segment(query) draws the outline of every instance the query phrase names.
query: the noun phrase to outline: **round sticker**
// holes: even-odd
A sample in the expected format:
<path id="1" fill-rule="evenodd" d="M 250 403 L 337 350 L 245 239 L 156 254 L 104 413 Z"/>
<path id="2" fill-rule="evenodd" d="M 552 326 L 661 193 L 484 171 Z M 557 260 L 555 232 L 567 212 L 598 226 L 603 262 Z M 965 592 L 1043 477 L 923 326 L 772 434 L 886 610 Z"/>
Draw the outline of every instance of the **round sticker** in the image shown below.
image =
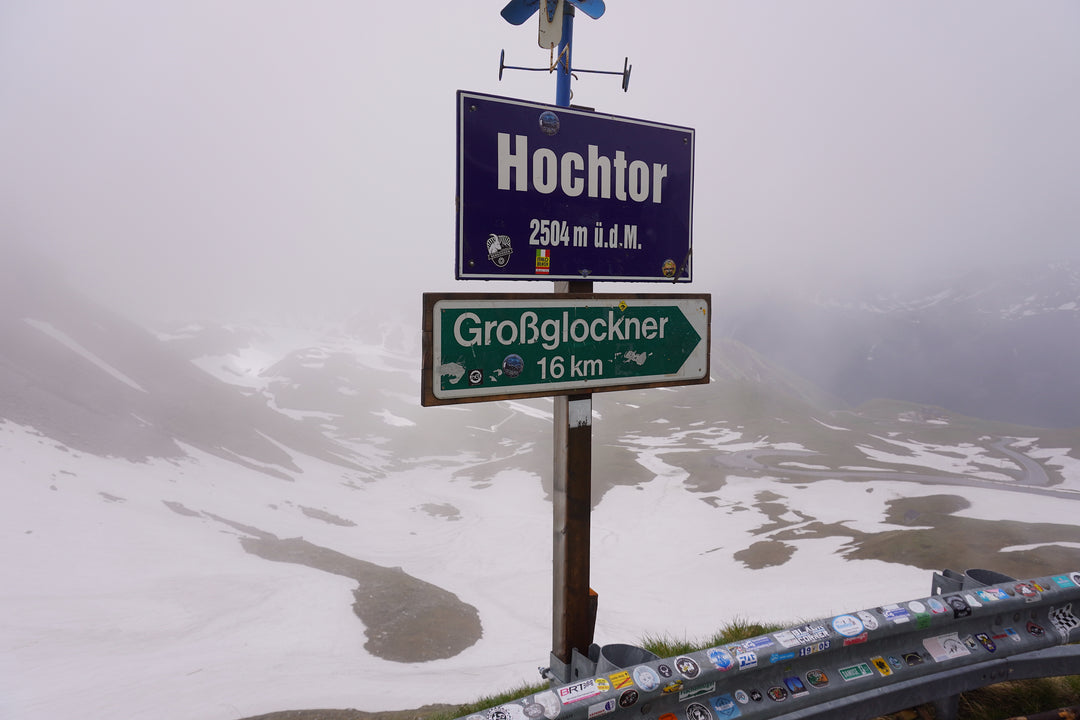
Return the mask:
<path id="1" fill-rule="evenodd" d="M 932 613 L 941 614 L 947 612 L 947 609 L 942 601 L 936 598 L 931 598 L 926 601 Z"/>
<path id="2" fill-rule="evenodd" d="M 503 360 L 502 369 L 505 374 L 511 378 L 515 378 L 520 375 L 524 368 L 524 362 L 520 355 L 514 354 L 510 354 Z"/>
<path id="3" fill-rule="evenodd" d="M 750 697 L 745 691 L 741 689 L 737 689 L 734 693 L 735 700 L 741 704 L 746 704 L 750 701 Z"/>
<path id="4" fill-rule="evenodd" d="M 815 669 L 807 673 L 806 677 L 807 683 L 816 688 L 822 688 L 828 686 L 829 680 L 827 675 L 822 669 Z"/>
<path id="5" fill-rule="evenodd" d="M 632 674 L 635 682 L 641 689 L 647 692 L 654 690 L 659 686 L 659 679 L 655 672 L 648 666 L 643 665 L 635 668 Z"/>
<path id="6" fill-rule="evenodd" d="M 682 656 L 677 658 L 676 663 L 676 667 L 683 676 L 689 679 L 692 679 L 698 676 L 700 669 L 697 663 L 689 657 Z"/>
<path id="7" fill-rule="evenodd" d="M 768 696 L 773 700 L 777 702 L 782 702 L 788 698 L 788 692 L 786 688 L 778 686 L 772 686 L 767 692 Z"/>
<path id="8" fill-rule="evenodd" d="M 877 619 L 868 611 L 863 610 L 857 613 L 858 618 L 862 621 L 866 630 L 872 631 L 878 629 L 879 625 Z"/>
<path id="9" fill-rule="evenodd" d="M 703 705 L 699 703 L 691 703 L 686 709 L 686 716 L 687 720 L 712 720 L 712 715 L 708 709 Z"/>
<path id="10" fill-rule="evenodd" d="M 864 631 L 864 623 L 858 618 L 851 615 L 840 615 L 833 619 L 832 624 L 835 631 L 841 635 L 847 637 L 854 637 L 860 634 Z"/>
<path id="11" fill-rule="evenodd" d="M 1026 583 L 1015 584 L 1016 591 L 1025 598 L 1032 599 L 1037 599 L 1039 595 L 1038 591 L 1031 585 Z"/>
<path id="12" fill-rule="evenodd" d="M 909 609 L 913 612 L 917 614 L 922 614 L 926 612 L 926 607 L 921 602 L 917 601 L 912 601 L 908 603 Z"/>
<path id="13" fill-rule="evenodd" d="M 558 115 L 551 111 L 544 111 L 539 117 L 539 125 L 541 130 L 545 135 L 552 136 L 558 133 L 560 126 L 560 121 Z"/>
<path id="14" fill-rule="evenodd" d="M 621 694 L 619 698 L 619 706 L 623 708 L 628 708 L 633 706 L 639 700 L 639 695 L 637 691 L 633 689 L 628 689 Z"/>

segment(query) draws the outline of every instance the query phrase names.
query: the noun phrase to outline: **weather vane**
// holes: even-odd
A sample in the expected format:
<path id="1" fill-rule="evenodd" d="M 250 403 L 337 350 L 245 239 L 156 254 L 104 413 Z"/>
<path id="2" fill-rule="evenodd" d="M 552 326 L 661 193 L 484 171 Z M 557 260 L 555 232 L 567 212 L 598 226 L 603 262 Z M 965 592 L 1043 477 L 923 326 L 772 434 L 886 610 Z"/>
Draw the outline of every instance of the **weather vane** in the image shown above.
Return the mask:
<path id="1" fill-rule="evenodd" d="M 608 71 L 571 68 L 571 48 L 573 21 L 575 7 L 593 19 L 601 18 L 606 8 L 603 0 L 510 0 L 501 12 L 502 18 L 514 25 L 521 25 L 543 6 L 543 12 L 539 12 L 539 26 L 538 43 L 541 48 L 548 49 L 551 54 L 548 68 L 535 68 L 507 65 L 505 61 L 505 49 L 500 53 L 499 76 L 501 82 L 504 69 L 553 72 L 557 70 L 556 104 L 568 106 L 571 95 L 570 88 L 570 78 L 576 73 L 622 75 L 622 90 L 627 91 L 632 67 L 625 58 L 623 71 Z"/>

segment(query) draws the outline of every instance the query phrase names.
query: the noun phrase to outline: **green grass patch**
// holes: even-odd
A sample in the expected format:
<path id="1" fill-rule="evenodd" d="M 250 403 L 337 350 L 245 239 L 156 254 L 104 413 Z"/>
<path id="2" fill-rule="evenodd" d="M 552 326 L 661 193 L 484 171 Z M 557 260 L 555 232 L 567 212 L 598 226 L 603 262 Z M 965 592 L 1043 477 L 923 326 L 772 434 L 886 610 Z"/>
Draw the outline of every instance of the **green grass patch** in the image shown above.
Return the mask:
<path id="1" fill-rule="evenodd" d="M 708 638 L 694 640 L 674 638 L 668 635 L 647 635 L 642 641 L 641 646 L 661 658 L 667 658 L 724 645 L 734 644 L 739 641 L 781 630 L 786 626 L 754 623 L 737 617 Z"/>
<path id="2" fill-rule="evenodd" d="M 1039 678 L 1001 683 L 961 694 L 958 716 L 963 720 L 994 720 L 1037 713 L 1077 704 L 1080 700 L 1080 676 L 1067 676 L 1063 677 Z"/>

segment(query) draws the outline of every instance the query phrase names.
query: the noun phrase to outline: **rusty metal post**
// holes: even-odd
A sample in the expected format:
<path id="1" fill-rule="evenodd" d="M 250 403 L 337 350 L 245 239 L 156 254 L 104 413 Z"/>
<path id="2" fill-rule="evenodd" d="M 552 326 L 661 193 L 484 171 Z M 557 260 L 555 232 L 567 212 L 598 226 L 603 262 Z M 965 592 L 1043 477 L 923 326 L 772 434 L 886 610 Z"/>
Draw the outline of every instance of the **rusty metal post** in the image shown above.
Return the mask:
<path id="1" fill-rule="evenodd" d="M 591 528 L 591 443 L 592 393 L 568 396 L 557 396 L 554 403 L 553 458 L 553 630 L 552 659 L 554 668 L 557 660 L 565 668 L 568 682 L 571 678 L 569 671 L 573 663 L 573 650 L 587 657 L 593 640 L 598 596 L 589 588 Z M 555 293 L 592 292 L 592 283 L 585 281 L 555 283 Z"/>

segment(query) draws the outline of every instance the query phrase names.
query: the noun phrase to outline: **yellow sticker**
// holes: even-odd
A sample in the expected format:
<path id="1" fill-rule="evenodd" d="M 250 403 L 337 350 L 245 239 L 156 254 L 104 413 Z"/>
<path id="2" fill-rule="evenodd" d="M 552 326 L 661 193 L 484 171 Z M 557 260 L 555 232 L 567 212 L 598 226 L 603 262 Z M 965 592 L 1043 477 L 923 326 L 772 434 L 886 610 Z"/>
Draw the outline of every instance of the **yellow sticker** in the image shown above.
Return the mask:
<path id="1" fill-rule="evenodd" d="M 632 687 L 633 683 L 629 672 L 624 671 L 610 675 L 609 677 L 612 684 L 615 689 L 622 689 Z"/>
<path id="2" fill-rule="evenodd" d="M 618 306 L 621 311 L 625 311 L 627 307 L 627 305 L 625 301 L 620 301 L 619 306 Z"/>

